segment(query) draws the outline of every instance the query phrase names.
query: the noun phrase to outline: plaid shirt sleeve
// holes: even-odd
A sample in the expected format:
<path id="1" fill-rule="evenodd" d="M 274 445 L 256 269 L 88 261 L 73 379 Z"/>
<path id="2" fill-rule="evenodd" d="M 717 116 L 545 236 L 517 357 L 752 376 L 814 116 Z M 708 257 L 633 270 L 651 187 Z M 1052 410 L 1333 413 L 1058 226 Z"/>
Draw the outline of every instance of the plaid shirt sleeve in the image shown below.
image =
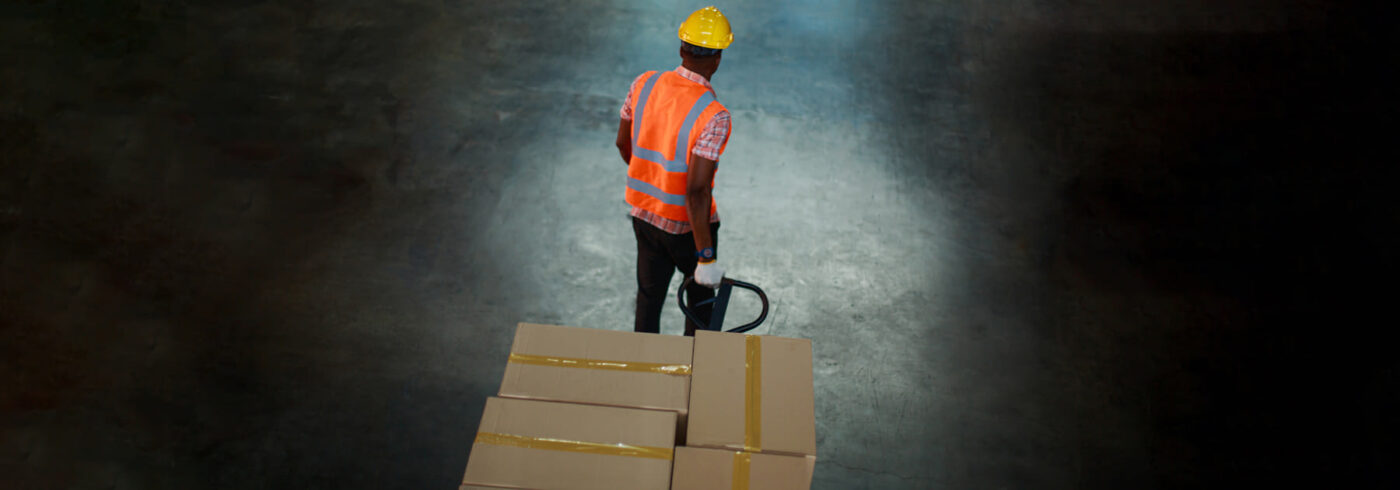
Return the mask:
<path id="1" fill-rule="evenodd" d="M 718 161 L 723 148 L 728 139 L 731 128 L 731 121 L 730 114 L 726 109 L 715 114 L 707 124 L 695 143 L 692 154 L 714 161 Z"/>
<path id="2" fill-rule="evenodd" d="M 633 121 L 632 106 L 631 102 L 636 92 L 638 84 L 642 82 L 645 74 L 638 76 L 632 83 L 629 88 L 629 92 L 623 102 L 620 112 L 620 116 L 622 120 L 629 121 Z"/>

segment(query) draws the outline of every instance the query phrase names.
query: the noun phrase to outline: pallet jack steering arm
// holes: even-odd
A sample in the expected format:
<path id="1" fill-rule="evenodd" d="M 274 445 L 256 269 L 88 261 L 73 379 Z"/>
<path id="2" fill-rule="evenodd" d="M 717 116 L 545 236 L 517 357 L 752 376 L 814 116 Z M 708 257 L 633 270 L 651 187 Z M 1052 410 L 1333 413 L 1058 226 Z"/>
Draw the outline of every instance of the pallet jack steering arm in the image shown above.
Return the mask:
<path id="1" fill-rule="evenodd" d="M 698 325 L 703 325 L 705 330 L 721 331 L 730 295 L 733 287 L 738 287 L 751 290 L 757 294 L 762 304 L 762 310 L 757 319 L 751 322 L 729 330 L 726 332 L 739 333 L 746 332 L 759 326 L 767 317 L 769 310 L 769 302 L 764 291 L 752 284 L 728 278 L 724 278 L 715 297 L 692 305 L 697 307 L 713 303 L 709 325 L 705 326 L 686 304 L 685 297 L 686 288 L 693 282 L 693 277 L 687 277 L 678 288 L 677 299 L 681 310 L 689 319 Z"/>

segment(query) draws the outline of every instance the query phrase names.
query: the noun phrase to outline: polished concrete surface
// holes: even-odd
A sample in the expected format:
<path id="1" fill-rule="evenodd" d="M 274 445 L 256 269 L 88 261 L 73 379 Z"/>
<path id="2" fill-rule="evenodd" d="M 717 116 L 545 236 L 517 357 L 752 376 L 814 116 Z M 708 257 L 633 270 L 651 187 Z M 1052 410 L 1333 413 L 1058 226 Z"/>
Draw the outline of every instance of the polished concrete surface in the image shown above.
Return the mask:
<path id="1" fill-rule="evenodd" d="M 1386 198 L 1394 180 L 1393 116 L 1394 56 L 1381 51 L 1380 16 L 1314 1 L 1203 2 L 1008 0 L 946 2 L 815 0 L 720 3 L 739 33 L 713 82 L 736 127 L 717 179 L 729 275 L 766 287 L 774 308 L 761 333 L 814 339 L 819 453 L 814 489 L 1183 488 L 1309 482 L 1395 488 L 1398 376 L 1374 309 L 1393 302 L 1397 214 Z M 700 3 L 615 1 L 462 2 L 418 0 L 319 2 L 27 1 L 0 4 L 0 464 L 7 488 L 456 488 L 485 397 L 496 390 L 514 324 L 525 321 L 625 330 L 631 326 L 634 245 L 621 197 L 624 168 L 612 146 L 619 102 L 636 73 L 676 66 L 675 24 Z M 679 332 L 680 314 L 668 307 L 662 329 Z M 739 302 L 730 319 L 754 312 L 754 302 Z"/>

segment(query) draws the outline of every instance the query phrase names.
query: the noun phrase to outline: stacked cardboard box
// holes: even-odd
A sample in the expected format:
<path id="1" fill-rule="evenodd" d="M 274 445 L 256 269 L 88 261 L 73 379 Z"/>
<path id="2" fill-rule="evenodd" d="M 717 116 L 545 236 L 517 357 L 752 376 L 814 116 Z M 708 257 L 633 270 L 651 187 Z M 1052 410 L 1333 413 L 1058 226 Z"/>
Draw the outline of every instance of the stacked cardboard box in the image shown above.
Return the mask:
<path id="1" fill-rule="evenodd" d="M 464 477 L 466 484 L 536 489 L 625 490 L 648 490 L 665 489 L 670 476 L 674 445 L 675 414 L 670 412 L 503 398 L 489 398 Z"/>
<path id="2" fill-rule="evenodd" d="M 521 323 L 518 327 L 499 394 L 487 402 L 460 490 L 483 488 L 613 490 L 742 488 L 787 490 L 809 488 L 815 460 L 815 438 L 810 341 L 701 331 L 693 338 Z M 692 447 L 676 447 L 684 441 Z"/>
<path id="3" fill-rule="evenodd" d="M 464 477 L 463 488 L 662 490 L 669 488 L 674 448 L 689 404 L 689 386 L 693 338 L 520 323 L 517 328 L 499 394 L 487 402 Z"/>
<path id="4" fill-rule="evenodd" d="M 751 489 L 756 490 L 809 490 L 815 458 L 785 456 L 739 451 L 686 447 L 676 448 L 671 490 Z"/>
<path id="5" fill-rule="evenodd" d="M 688 409 L 693 338 L 523 323 L 518 326 L 500 390 L 500 396 L 508 397 L 671 411 L 676 413 L 678 422 L 677 434 L 682 437 Z"/>
<path id="6" fill-rule="evenodd" d="M 680 448 L 675 455 L 672 488 L 677 490 L 711 488 L 806 489 L 810 487 L 816 454 L 812 350 L 810 340 L 701 331 L 696 334 L 687 444 L 691 448 Z"/>

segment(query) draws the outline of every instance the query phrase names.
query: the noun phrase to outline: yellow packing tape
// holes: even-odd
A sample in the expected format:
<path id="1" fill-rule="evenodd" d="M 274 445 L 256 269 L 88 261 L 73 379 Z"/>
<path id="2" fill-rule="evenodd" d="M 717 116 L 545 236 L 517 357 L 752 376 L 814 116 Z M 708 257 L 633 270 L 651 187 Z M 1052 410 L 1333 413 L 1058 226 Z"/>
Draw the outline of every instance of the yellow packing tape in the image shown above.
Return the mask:
<path id="1" fill-rule="evenodd" d="M 745 335 L 746 344 L 745 381 L 746 396 L 745 419 L 745 434 L 744 449 L 753 452 L 761 451 L 761 352 L 761 337 L 752 335 Z"/>
<path id="2" fill-rule="evenodd" d="M 562 440 L 549 438 L 531 437 L 496 433 L 480 432 L 476 435 L 475 443 L 526 448 L 608 455 L 639 457 L 672 460 L 672 448 L 662 447 L 637 446 L 624 444 L 609 444 Z"/>
<path id="3" fill-rule="evenodd" d="M 691 366 L 687 364 L 670 364 L 639 362 L 628 362 L 535 355 L 511 353 L 508 362 L 522 364 L 607 370 L 656 373 L 674 375 L 691 375 Z"/>
<path id="4" fill-rule="evenodd" d="M 733 466 L 731 490 L 749 490 L 749 472 L 751 461 L 750 453 L 744 452 L 735 452 L 733 459 Z"/>

